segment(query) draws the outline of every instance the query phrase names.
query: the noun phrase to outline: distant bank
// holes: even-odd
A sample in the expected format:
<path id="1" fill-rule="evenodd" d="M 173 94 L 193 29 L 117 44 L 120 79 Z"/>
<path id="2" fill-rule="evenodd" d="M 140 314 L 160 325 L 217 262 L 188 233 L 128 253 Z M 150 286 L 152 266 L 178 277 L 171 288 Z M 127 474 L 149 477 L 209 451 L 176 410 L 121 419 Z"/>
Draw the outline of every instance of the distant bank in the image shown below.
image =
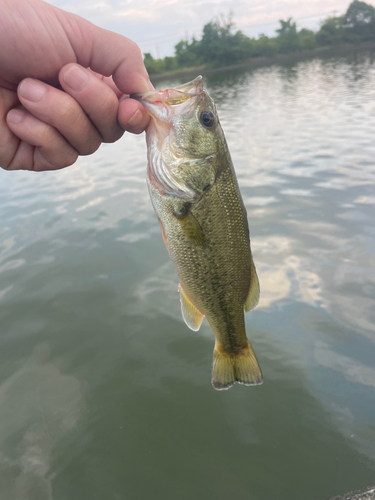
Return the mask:
<path id="1" fill-rule="evenodd" d="M 199 74 L 205 75 L 222 71 L 239 69 L 254 68 L 276 64 L 300 61 L 320 57 L 329 57 L 359 52 L 365 50 L 375 50 L 375 42 L 364 42 L 357 44 L 346 44 L 334 47 L 325 47 L 317 49 L 303 51 L 286 54 L 280 54 L 270 57 L 262 57 L 252 58 L 242 63 L 228 66 L 224 66 L 216 68 L 211 68 L 204 66 L 191 67 L 174 71 L 157 74 L 150 73 L 150 77 L 153 82 L 156 82 L 171 78 L 189 77 L 193 77 Z"/>

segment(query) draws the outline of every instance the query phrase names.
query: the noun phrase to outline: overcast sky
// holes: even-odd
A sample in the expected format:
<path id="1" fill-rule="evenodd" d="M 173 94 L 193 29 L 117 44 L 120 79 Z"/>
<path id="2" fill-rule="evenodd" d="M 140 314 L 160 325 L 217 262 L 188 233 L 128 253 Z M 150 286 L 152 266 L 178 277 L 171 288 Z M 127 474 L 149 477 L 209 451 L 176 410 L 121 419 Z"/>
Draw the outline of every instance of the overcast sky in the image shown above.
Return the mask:
<path id="1" fill-rule="evenodd" d="M 199 37 L 204 25 L 220 14 L 227 15 L 232 10 L 232 17 L 237 27 L 250 37 L 257 37 L 261 32 L 273 37 L 275 30 L 279 25 L 278 20 L 292 17 L 297 23 L 298 28 L 304 27 L 316 30 L 319 26 L 320 21 L 331 15 L 341 15 L 347 10 L 350 0 L 272 0 L 266 1 L 260 0 L 210 0 L 52 0 L 46 0 L 51 4 L 84 17 L 97 25 L 120 33 L 134 40 L 141 48 L 143 52 L 150 52 L 155 57 L 163 57 L 174 54 L 174 45 L 183 38 L 194 36 Z M 367 0 L 367 3 L 375 6 L 375 0 Z"/>

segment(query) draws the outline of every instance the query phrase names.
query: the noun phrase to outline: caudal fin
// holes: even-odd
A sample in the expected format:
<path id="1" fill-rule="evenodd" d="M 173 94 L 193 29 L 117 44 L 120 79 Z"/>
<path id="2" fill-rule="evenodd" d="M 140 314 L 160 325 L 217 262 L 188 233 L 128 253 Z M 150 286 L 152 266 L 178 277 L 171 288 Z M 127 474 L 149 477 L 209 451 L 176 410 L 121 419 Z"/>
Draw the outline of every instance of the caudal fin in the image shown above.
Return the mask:
<path id="1" fill-rule="evenodd" d="M 246 385 L 258 385 L 262 384 L 263 380 L 261 371 L 250 343 L 248 341 L 248 345 L 243 350 L 236 354 L 229 354 L 219 349 L 215 346 L 213 358 L 212 383 L 213 387 L 217 390 L 225 390 L 230 388 L 235 382 Z"/>

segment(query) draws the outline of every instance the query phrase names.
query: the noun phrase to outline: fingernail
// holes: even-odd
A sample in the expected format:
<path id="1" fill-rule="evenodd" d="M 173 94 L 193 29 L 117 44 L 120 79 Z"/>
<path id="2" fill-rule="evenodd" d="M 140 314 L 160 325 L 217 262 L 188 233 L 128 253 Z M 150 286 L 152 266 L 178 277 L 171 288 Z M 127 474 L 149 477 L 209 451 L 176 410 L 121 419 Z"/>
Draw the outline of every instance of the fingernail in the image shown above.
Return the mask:
<path id="1" fill-rule="evenodd" d="M 87 81 L 89 77 L 88 73 L 83 69 L 78 66 L 74 65 L 69 68 L 64 74 L 63 79 L 66 84 L 74 91 L 80 91 L 84 88 Z"/>
<path id="2" fill-rule="evenodd" d="M 128 120 L 127 124 L 130 125 L 131 125 L 132 128 L 136 128 L 141 125 L 141 124 L 143 120 L 143 116 L 140 110 L 137 110 L 132 117 Z"/>
<path id="3" fill-rule="evenodd" d="M 24 119 L 25 115 L 26 114 L 22 111 L 17 109 L 13 109 L 9 111 L 7 115 L 7 119 L 11 122 L 15 123 L 15 124 L 19 123 Z"/>
<path id="4" fill-rule="evenodd" d="M 37 81 L 30 79 L 25 79 L 21 84 L 19 88 L 19 92 L 22 97 L 27 100 L 34 102 L 39 102 L 44 95 L 46 91 L 46 87 L 42 84 Z"/>
<path id="5" fill-rule="evenodd" d="M 155 90 L 149 78 L 143 78 L 140 80 L 144 83 L 143 84 L 138 86 L 137 91 L 138 92 L 144 92 L 150 90 Z"/>

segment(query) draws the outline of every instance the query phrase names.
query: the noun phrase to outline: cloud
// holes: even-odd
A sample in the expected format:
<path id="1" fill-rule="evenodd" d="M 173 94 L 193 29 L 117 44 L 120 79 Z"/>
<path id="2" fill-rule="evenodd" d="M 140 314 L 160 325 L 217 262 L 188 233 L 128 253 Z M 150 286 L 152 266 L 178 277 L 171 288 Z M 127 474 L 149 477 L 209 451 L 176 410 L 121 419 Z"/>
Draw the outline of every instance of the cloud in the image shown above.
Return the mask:
<path id="1" fill-rule="evenodd" d="M 129 19 L 139 20 L 144 19 L 154 19 L 155 17 L 155 12 L 154 12 L 150 10 L 138 9 L 129 9 L 117 13 L 117 16 L 121 17 L 125 17 Z"/>

